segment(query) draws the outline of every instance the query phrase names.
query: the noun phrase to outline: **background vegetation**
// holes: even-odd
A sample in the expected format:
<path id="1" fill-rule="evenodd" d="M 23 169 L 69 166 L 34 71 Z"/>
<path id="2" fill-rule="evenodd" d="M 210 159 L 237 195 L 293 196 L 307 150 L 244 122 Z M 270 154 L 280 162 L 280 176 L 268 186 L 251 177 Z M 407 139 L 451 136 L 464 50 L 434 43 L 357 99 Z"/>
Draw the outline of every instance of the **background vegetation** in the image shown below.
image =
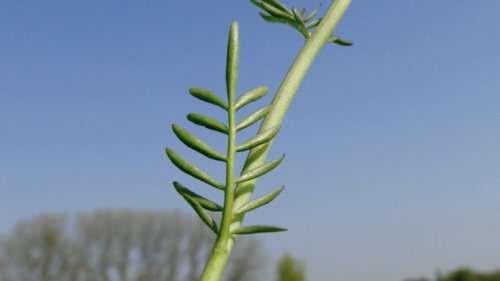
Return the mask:
<path id="1" fill-rule="evenodd" d="M 285 254 L 279 263 L 277 269 L 278 277 L 279 281 L 305 281 L 306 279 L 304 264 L 290 255 L 291 254 Z"/>
<path id="2" fill-rule="evenodd" d="M 2 240 L 0 246 L 0 281 L 153 281 L 163 280 L 174 281 L 198 281 L 202 268 L 213 243 L 214 235 L 205 227 L 191 217 L 175 212 L 169 213 L 149 211 L 113 210 L 100 210 L 93 213 L 79 215 L 74 218 L 59 214 L 44 214 L 34 218 L 19 222 L 13 231 Z M 263 263 L 263 257 L 257 241 L 242 239 L 242 244 L 236 247 L 225 278 L 226 281 L 252 281 L 259 280 Z"/>
<path id="3" fill-rule="evenodd" d="M 174 281 L 197 281 L 204 262 L 215 238 L 212 232 L 193 217 L 177 212 L 170 212 L 104 209 L 88 214 L 73 216 L 61 214 L 44 214 L 19 222 L 11 232 L 1 237 L 0 244 L 0 281 L 155 281 L 159 280 Z M 266 280 L 263 274 L 269 261 L 258 240 L 242 237 L 241 242 L 235 249 L 224 281 L 249 281 Z M 500 271 L 482 272 L 463 267 L 444 274 L 438 273 L 434 279 L 424 278 L 408 278 L 403 281 L 500 281 Z M 286 253 L 275 266 L 276 281 L 307 281 L 305 262 L 293 255 Z"/>
<path id="4" fill-rule="evenodd" d="M 500 281 L 500 270 L 492 272 L 483 272 L 475 271 L 471 269 L 467 268 L 460 268 L 458 269 L 443 275 L 439 274 L 435 279 L 437 281 Z M 407 279 L 404 281 L 431 281 L 426 278 L 417 278 L 415 279 Z"/>

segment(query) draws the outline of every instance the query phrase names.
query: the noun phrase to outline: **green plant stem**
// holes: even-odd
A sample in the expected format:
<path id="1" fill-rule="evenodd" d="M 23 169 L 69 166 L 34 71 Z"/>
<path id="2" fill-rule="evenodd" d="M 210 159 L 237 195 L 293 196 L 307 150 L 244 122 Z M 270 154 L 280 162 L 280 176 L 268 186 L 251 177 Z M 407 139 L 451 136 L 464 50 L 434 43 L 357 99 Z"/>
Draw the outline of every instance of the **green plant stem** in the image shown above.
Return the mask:
<path id="1" fill-rule="evenodd" d="M 270 111 L 264 120 L 259 130 L 259 134 L 273 127 L 281 125 L 287 110 L 292 100 L 307 72 L 323 46 L 351 3 L 351 0 L 337 0 L 332 2 L 321 22 L 300 51 L 282 82 L 274 98 Z M 233 220 L 228 230 L 224 223 L 232 218 L 226 214 L 228 205 L 225 205 L 225 211 L 223 215 L 223 220 L 218 238 L 213 248 L 202 275 L 201 281 L 220 281 L 234 242 L 235 237 L 229 233 L 236 229 L 241 225 L 244 215 L 239 215 Z M 236 210 L 248 202 L 251 198 L 256 182 L 256 180 L 250 180 L 237 185 L 234 195 L 234 200 L 226 198 L 228 194 L 226 190 L 225 204 L 230 203 L 231 210 Z M 272 142 L 268 143 L 254 148 L 249 153 L 242 172 L 243 173 L 259 166 L 264 163 Z M 231 188 L 227 185 L 226 189 Z"/>
<path id="2" fill-rule="evenodd" d="M 351 0 L 335 0 L 331 5 L 317 28 L 306 42 L 294 61 L 288 72 L 284 78 L 274 98 L 270 111 L 264 120 L 259 130 L 259 134 L 275 126 L 281 125 L 287 110 L 293 98 L 306 74 L 319 52 L 325 44 L 327 40 L 351 3 Z M 244 166 L 242 173 L 250 170 L 264 163 L 271 145 L 271 141 L 250 151 Z M 245 182 L 237 186 L 237 196 L 234 203 L 233 209 L 238 209 L 249 201 L 256 183 L 256 180 Z M 231 229 L 237 229 L 242 222 L 243 216 L 233 222 Z"/>

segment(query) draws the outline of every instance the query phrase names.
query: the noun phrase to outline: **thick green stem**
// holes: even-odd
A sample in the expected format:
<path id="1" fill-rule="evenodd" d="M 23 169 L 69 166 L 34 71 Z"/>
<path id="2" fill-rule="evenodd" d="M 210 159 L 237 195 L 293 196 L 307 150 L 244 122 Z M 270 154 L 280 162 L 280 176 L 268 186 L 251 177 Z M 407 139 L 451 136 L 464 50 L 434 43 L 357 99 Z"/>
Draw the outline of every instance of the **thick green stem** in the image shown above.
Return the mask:
<path id="1" fill-rule="evenodd" d="M 281 124 L 285 114 L 299 86 L 316 57 L 347 9 L 352 0 L 335 0 L 331 5 L 319 25 L 299 53 L 282 82 L 275 96 L 270 110 L 259 129 L 259 133 Z M 228 145 L 228 162 L 233 164 L 227 166 L 225 199 L 224 210 L 221 227 L 216 241 L 203 272 L 201 281 L 220 281 L 231 252 L 235 237 L 230 232 L 240 227 L 244 215 L 232 216 L 233 211 L 238 209 L 249 201 L 257 180 L 247 181 L 237 185 L 234 191 L 234 155 L 231 151 L 235 144 L 235 132 L 230 129 Z M 264 163 L 271 144 L 270 142 L 252 149 L 249 153 L 242 172 L 243 173 L 259 166 Z M 235 89 L 237 83 L 232 84 L 228 82 L 229 118 L 229 128 L 234 128 L 234 114 L 231 110 L 232 106 L 230 92 Z M 231 28 L 238 28 L 234 23 Z M 230 35 L 230 45 L 232 39 Z"/>
<path id="2" fill-rule="evenodd" d="M 317 28 L 301 50 L 283 80 L 273 100 L 271 109 L 260 127 L 259 132 L 263 132 L 282 123 L 286 112 L 299 86 L 316 57 L 321 49 L 325 44 L 352 1 L 350 0 L 335 0 L 331 5 Z M 271 141 L 250 151 L 242 171 L 243 173 L 261 165 L 265 162 L 266 157 L 271 145 Z M 250 201 L 256 182 L 256 180 L 245 182 L 237 186 L 236 195 L 233 207 L 234 211 Z M 231 229 L 237 229 L 240 225 L 243 219 L 243 215 L 241 215 L 231 224 Z"/>

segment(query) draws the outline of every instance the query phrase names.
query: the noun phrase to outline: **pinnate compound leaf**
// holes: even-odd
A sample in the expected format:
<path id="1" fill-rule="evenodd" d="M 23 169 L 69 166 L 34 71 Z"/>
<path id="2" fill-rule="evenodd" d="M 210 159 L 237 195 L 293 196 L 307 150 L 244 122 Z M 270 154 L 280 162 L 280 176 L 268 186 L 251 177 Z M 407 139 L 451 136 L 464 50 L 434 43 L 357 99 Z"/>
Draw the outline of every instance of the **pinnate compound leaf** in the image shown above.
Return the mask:
<path id="1" fill-rule="evenodd" d="M 224 190 L 225 186 L 218 182 L 207 174 L 207 173 L 201 170 L 197 167 L 185 160 L 177 154 L 170 148 L 166 148 L 166 153 L 172 163 L 182 171 L 190 175 L 199 180 L 219 189 Z"/>
<path id="2" fill-rule="evenodd" d="M 184 198 L 189 197 L 196 202 L 205 209 L 211 211 L 218 212 L 223 211 L 223 207 L 212 201 L 203 197 L 192 191 L 178 182 L 174 181 L 173 183 L 174 187 L 179 194 Z"/>
<path id="3" fill-rule="evenodd" d="M 270 105 L 269 105 L 253 113 L 246 117 L 237 125 L 236 130 L 238 131 L 250 126 L 259 120 L 267 115 L 271 107 Z"/>
<path id="4" fill-rule="evenodd" d="M 235 110 L 237 110 L 248 104 L 261 98 L 267 94 L 268 92 L 268 88 L 264 86 L 260 86 L 245 93 L 238 98 L 235 104 Z"/>
<path id="5" fill-rule="evenodd" d="M 226 161 L 225 156 L 218 152 L 210 146 L 197 138 L 179 126 L 173 123 L 172 128 L 176 136 L 185 144 L 189 147 L 202 154 L 209 158 L 220 161 Z"/>
<path id="6" fill-rule="evenodd" d="M 218 229 L 217 224 L 215 221 L 205 209 L 195 200 L 190 197 L 184 196 L 183 196 L 185 199 L 194 210 L 203 222 L 216 234 L 218 234 Z"/>
<path id="7" fill-rule="evenodd" d="M 284 153 L 281 157 L 273 161 L 255 168 L 243 174 L 233 182 L 237 183 L 236 184 L 250 180 L 257 178 L 269 172 L 275 168 L 282 162 L 284 158 Z"/>
<path id="8" fill-rule="evenodd" d="M 335 43 L 342 46 L 352 46 L 353 44 L 354 43 L 347 40 L 343 39 L 338 36 L 335 35 L 331 35 L 328 39 L 327 41 Z"/>
<path id="9" fill-rule="evenodd" d="M 224 109 L 225 110 L 227 110 L 227 106 L 223 100 L 221 99 L 215 94 L 207 90 L 202 89 L 198 88 L 189 88 L 189 93 L 193 96 L 198 99 L 206 102 L 220 107 Z"/>
<path id="10" fill-rule="evenodd" d="M 236 147 L 236 151 L 240 152 L 241 151 L 249 150 L 257 146 L 270 141 L 276 136 L 279 131 L 280 127 L 281 126 L 277 125 L 267 130 L 262 133 L 255 136 L 249 139 L 242 144 Z"/>
<path id="11" fill-rule="evenodd" d="M 259 225 L 255 225 L 253 226 L 244 226 L 240 227 L 237 229 L 232 231 L 232 234 L 242 234 L 240 235 L 247 234 L 266 233 L 287 231 L 287 229 L 279 227 L 273 226 Z"/>
<path id="12" fill-rule="evenodd" d="M 228 129 L 226 125 L 221 122 L 203 115 L 195 113 L 191 113 L 187 115 L 187 119 L 192 122 L 196 124 L 207 128 L 211 130 L 217 131 L 226 134 L 228 134 Z"/>
<path id="13" fill-rule="evenodd" d="M 269 203 L 275 199 L 283 190 L 284 186 L 281 187 L 273 191 L 251 201 L 245 204 L 238 209 L 233 215 L 237 215 L 245 213 L 253 210 Z"/>

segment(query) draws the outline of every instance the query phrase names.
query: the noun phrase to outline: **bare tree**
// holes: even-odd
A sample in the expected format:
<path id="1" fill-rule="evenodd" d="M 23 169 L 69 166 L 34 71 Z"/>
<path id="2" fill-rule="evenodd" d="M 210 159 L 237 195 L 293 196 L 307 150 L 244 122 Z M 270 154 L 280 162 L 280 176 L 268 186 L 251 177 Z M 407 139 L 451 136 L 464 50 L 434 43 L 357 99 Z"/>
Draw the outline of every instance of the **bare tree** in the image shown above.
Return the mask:
<path id="1" fill-rule="evenodd" d="M 73 250 L 73 245 L 67 238 L 62 235 L 64 226 L 64 216 L 44 215 L 39 217 L 36 221 L 19 223 L 10 237 L 3 242 L 0 252 L 3 262 L 3 268 L 1 272 L 1 280 L 7 281 L 28 280 L 52 281 L 63 280 L 67 280 L 69 276 L 66 268 L 70 259 L 70 255 Z"/>
<path id="2" fill-rule="evenodd" d="M 0 281 L 175 281 L 197 281 L 215 236 L 208 229 L 193 218 L 175 212 L 169 213 L 125 210 L 121 211 L 101 210 L 90 214 L 80 215 L 72 219 L 62 215 L 47 214 L 19 223 L 12 232 L 0 243 Z M 226 281 L 254 281 L 258 279 L 263 264 L 255 261 L 262 261 L 258 244 L 252 240 L 248 240 L 235 250 L 232 264 Z"/>

